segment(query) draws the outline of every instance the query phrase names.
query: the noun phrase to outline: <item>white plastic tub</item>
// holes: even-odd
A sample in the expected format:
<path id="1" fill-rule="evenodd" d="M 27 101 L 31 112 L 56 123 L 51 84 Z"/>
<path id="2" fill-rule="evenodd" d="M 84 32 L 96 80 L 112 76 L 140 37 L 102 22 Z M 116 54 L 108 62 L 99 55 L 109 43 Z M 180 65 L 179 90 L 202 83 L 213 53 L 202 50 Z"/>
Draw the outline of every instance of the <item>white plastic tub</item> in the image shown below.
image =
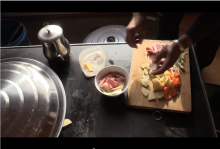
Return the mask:
<path id="1" fill-rule="evenodd" d="M 100 70 L 106 66 L 106 56 L 104 50 L 100 47 L 93 47 L 95 48 L 90 48 L 85 50 L 80 53 L 79 57 L 79 61 L 81 69 L 84 73 L 87 78 L 95 76 Z M 93 69 L 93 72 L 90 72 L 87 68 L 87 67 L 83 65 L 87 62 L 91 62 L 90 63 Z M 97 53 L 98 53 L 98 57 L 95 58 L 93 57 L 94 55 L 92 54 Z M 94 58 L 93 60 L 89 59 L 88 56 L 91 58 Z"/>

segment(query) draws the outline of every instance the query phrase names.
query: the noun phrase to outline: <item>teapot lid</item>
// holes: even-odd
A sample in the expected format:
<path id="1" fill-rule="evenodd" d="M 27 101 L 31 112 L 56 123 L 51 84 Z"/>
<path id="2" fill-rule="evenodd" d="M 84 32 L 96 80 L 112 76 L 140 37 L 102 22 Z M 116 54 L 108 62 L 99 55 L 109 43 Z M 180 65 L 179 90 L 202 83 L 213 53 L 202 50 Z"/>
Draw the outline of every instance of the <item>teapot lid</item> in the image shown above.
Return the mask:
<path id="1" fill-rule="evenodd" d="M 44 25 L 45 25 L 38 33 L 38 39 L 42 42 L 50 43 L 56 40 L 62 36 L 63 32 L 62 28 L 60 26 L 54 25 L 49 25 L 47 22 L 46 25 L 44 21 Z"/>

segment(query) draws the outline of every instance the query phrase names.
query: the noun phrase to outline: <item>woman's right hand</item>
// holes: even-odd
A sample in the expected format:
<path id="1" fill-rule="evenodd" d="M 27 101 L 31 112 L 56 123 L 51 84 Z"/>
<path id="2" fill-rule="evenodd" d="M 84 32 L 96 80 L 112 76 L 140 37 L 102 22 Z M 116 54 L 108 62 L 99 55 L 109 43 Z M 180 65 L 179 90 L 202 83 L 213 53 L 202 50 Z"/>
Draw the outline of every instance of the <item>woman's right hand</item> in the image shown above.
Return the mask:
<path id="1" fill-rule="evenodd" d="M 173 42 L 169 43 L 164 47 L 163 48 L 154 58 L 151 62 L 157 64 L 158 63 L 162 65 L 159 69 L 152 71 L 152 73 L 150 74 L 157 75 L 164 73 L 167 69 L 168 69 L 173 66 L 176 61 L 180 55 L 181 53 L 181 52 L 177 43 Z M 165 60 L 161 61 L 164 57 Z"/>
<path id="2" fill-rule="evenodd" d="M 174 64 L 177 60 L 181 53 L 185 51 L 183 50 L 187 48 L 191 45 L 193 45 L 193 41 L 192 40 L 187 34 L 183 34 L 178 40 L 178 43 L 174 42 L 171 42 L 166 45 L 154 58 L 152 62 L 153 63 L 159 63 L 163 65 L 158 69 L 151 72 L 153 73 L 150 74 L 156 75 L 164 73 L 165 71 L 174 65 Z M 166 59 L 161 63 L 161 59 L 164 58 Z M 181 47 L 183 48 L 180 48 Z"/>

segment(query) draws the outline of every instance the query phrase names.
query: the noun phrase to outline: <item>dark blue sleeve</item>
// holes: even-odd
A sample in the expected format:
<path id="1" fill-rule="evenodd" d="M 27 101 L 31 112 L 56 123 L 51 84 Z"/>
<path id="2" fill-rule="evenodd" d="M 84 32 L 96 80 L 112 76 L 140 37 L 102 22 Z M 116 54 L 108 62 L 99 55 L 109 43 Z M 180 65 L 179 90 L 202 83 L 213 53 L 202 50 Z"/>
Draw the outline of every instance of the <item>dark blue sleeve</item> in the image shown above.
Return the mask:
<path id="1" fill-rule="evenodd" d="M 186 34 L 191 38 L 194 43 L 195 43 L 203 38 L 215 30 L 220 27 L 220 13 L 218 12 L 214 12 L 216 13 L 201 13 L 195 21 L 191 26 L 185 33 Z"/>

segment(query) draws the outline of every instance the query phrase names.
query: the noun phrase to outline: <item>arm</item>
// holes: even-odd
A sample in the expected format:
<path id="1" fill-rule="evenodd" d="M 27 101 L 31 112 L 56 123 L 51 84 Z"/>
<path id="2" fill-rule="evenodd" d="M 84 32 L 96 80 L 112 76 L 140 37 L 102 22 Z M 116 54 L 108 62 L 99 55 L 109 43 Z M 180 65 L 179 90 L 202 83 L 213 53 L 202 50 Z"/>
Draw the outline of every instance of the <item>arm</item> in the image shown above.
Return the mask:
<path id="1" fill-rule="evenodd" d="M 195 43 L 197 42 L 215 30 L 220 27 L 220 13 L 218 12 L 214 13 L 202 13 L 196 20 L 192 25 L 185 33 L 186 34 L 192 39 L 193 43 Z"/>
<path id="2" fill-rule="evenodd" d="M 202 13 L 196 20 L 192 25 L 186 32 L 185 34 L 180 37 L 179 36 L 178 42 L 172 42 L 165 46 L 161 52 L 157 54 L 157 55 L 153 61 L 153 63 L 158 63 L 161 59 L 161 58 L 165 57 L 166 59 L 163 63 L 161 67 L 157 70 L 153 71 L 152 74 L 160 74 L 164 72 L 164 71 L 173 66 L 180 54 L 187 48 L 193 44 L 197 42 L 219 27 L 220 27 L 220 13 Z"/>

